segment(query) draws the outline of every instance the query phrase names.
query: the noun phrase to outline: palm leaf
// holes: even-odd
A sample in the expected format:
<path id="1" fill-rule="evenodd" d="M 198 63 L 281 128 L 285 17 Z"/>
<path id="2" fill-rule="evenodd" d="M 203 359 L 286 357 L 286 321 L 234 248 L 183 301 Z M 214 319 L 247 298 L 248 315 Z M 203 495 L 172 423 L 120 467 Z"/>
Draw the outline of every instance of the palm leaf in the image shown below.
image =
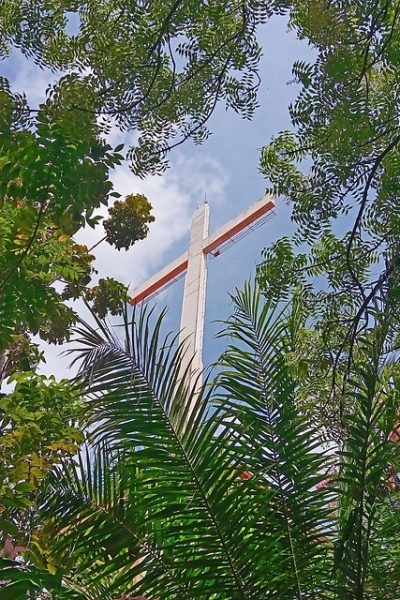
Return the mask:
<path id="1" fill-rule="evenodd" d="M 303 315 L 263 304 L 258 289 L 248 284 L 232 298 L 236 311 L 223 330 L 232 341 L 218 364 L 221 371 L 215 382 L 201 387 L 189 377 L 190 366 L 182 377 L 181 369 L 182 349 L 174 336 L 161 337 L 163 315 L 156 319 L 148 309 L 124 315 L 123 327 L 113 330 L 98 320 L 94 327 L 81 323 L 78 332 L 78 357 L 81 361 L 81 380 L 87 391 L 91 417 L 89 443 L 73 464 L 65 464 L 54 470 L 44 494 L 42 509 L 54 547 L 55 563 L 65 565 L 64 581 L 88 599 L 114 600 L 123 593 L 154 599 L 181 599 L 218 600 L 274 598 L 281 600 L 379 597 L 394 600 L 396 591 L 377 591 L 385 579 L 378 570 L 387 567 L 393 580 L 397 567 L 396 525 L 400 522 L 398 508 L 390 513 L 388 508 L 393 499 L 382 487 L 388 462 L 400 462 L 388 437 L 396 423 L 399 405 L 395 369 L 381 362 L 381 347 L 361 343 L 346 392 L 352 396 L 355 406 L 344 425 L 345 438 L 338 452 L 323 449 L 321 434 L 297 408 L 297 386 L 288 358 L 294 350 Z M 327 487 L 318 486 L 339 456 L 339 476 Z"/>
<path id="2" fill-rule="evenodd" d="M 331 522 L 329 503 L 331 492 L 315 487 L 330 464 L 329 456 L 322 452 L 320 434 L 311 428 L 304 416 L 298 414 L 295 401 L 296 385 L 289 370 L 286 357 L 292 349 L 296 320 L 296 315 L 289 316 L 268 304 L 262 304 L 259 290 L 247 283 L 243 292 L 237 292 L 232 299 L 236 312 L 229 321 L 224 332 L 233 341 L 221 359 L 222 373 L 219 381 L 224 391 L 219 397 L 226 428 L 235 432 L 243 455 L 243 468 L 252 472 L 256 481 L 268 487 L 272 494 L 262 525 L 276 538 L 280 549 L 278 571 L 286 575 L 276 592 L 279 598 L 322 597 L 321 586 L 326 588 L 329 577 L 326 556 L 330 552 L 329 533 Z"/>
<path id="3" fill-rule="evenodd" d="M 336 558 L 335 563 L 339 592 L 343 598 L 365 598 L 375 587 L 379 598 L 393 598 L 391 585 L 383 586 L 383 573 L 393 572 L 393 561 L 389 560 L 390 548 L 396 548 L 397 534 L 393 529 L 393 522 L 399 522 L 399 511 L 398 500 L 391 501 L 392 491 L 387 488 L 388 465 L 399 465 L 398 451 L 390 441 L 390 433 L 397 425 L 400 402 L 395 368 L 383 360 L 386 331 L 378 323 L 372 332 L 367 333 L 357 341 L 357 360 L 352 367 L 352 374 L 347 383 L 346 394 L 353 399 L 353 411 L 346 417 L 345 428 L 347 434 L 340 452 L 340 475 L 338 482 L 340 489 L 339 533 L 336 545 Z M 388 527 L 384 536 L 385 526 L 390 520 L 392 525 Z M 398 491 L 394 490 L 394 497 L 398 496 Z"/>
<path id="4" fill-rule="evenodd" d="M 102 481 L 112 476 L 113 469 L 102 467 L 103 476 L 90 488 L 88 480 L 94 481 L 94 451 L 88 451 L 85 465 L 79 464 L 70 496 L 66 492 L 71 483 L 66 481 L 64 492 L 55 493 L 62 476 L 58 474 L 46 506 L 57 522 L 69 524 L 59 537 L 63 548 L 74 540 L 90 549 L 89 556 L 96 557 L 95 549 L 104 548 L 96 584 L 104 587 L 102 598 L 117 590 L 145 593 L 149 597 L 176 598 L 259 598 L 260 588 L 254 580 L 252 565 L 268 552 L 272 562 L 276 542 L 263 534 L 255 547 L 250 548 L 243 534 L 258 521 L 258 488 L 249 495 L 238 483 L 231 448 L 226 439 L 217 434 L 220 421 L 217 415 L 210 419 L 209 393 L 205 386 L 200 390 L 179 372 L 182 350 L 174 338 L 160 342 L 161 315 L 151 330 L 151 315 L 145 308 L 139 316 L 134 312 L 130 323 L 125 313 L 124 331 L 129 336 L 122 341 L 103 324 L 97 329 L 81 324 L 79 334 L 82 373 L 92 405 L 91 438 L 95 449 L 122 456 L 125 488 L 122 494 L 129 507 L 120 523 L 108 522 L 110 516 L 103 490 L 109 489 Z M 111 552 L 105 548 L 104 537 L 110 527 L 112 539 L 120 536 L 121 548 Z M 135 554 L 128 562 L 122 553 L 131 535 Z M 88 489 L 94 490 L 98 510 L 93 514 L 94 507 Z M 106 552 L 110 557 L 110 567 L 103 577 Z M 276 574 L 265 572 L 262 580 L 273 579 Z M 83 572 L 90 569 L 90 560 L 84 564 Z M 82 526 L 86 529 L 80 538 L 78 533 Z M 243 510 L 245 504 L 251 507 L 250 511 Z"/>

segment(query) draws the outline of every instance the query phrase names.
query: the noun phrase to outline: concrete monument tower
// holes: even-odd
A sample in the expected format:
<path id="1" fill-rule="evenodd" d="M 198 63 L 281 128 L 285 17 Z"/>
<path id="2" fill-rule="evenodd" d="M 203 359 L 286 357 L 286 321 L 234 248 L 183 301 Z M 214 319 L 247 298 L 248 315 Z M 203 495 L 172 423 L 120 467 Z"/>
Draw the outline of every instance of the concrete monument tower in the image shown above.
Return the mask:
<path id="1" fill-rule="evenodd" d="M 186 272 L 181 320 L 180 341 L 184 341 L 186 348 L 186 352 L 182 367 L 182 373 L 186 370 L 188 363 L 192 360 L 191 370 L 194 377 L 202 370 L 202 355 L 207 275 L 207 256 L 218 257 L 224 249 L 264 223 L 273 213 L 275 202 L 274 197 L 268 194 L 229 221 L 213 234 L 209 236 L 209 206 L 206 202 L 195 210 L 192 220 L 190 243 L 187 251 L 140 286 L 134 292 L 130 300 L 131 305 L 135 305 L 150 298 Z"/>

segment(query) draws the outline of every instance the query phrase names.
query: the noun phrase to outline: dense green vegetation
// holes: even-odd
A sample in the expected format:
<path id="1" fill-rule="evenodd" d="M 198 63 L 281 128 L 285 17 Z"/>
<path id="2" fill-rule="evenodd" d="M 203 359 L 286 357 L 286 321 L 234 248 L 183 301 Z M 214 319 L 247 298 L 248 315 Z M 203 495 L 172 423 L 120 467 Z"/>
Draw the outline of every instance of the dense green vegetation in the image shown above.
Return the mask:
<path id="1" fill-rule="evenodd" d="M 41 66 L 54 70 L 55 79 L 41 107 L 29 107 L 23 95 L 14 94 L 7 79 L 0 79 L 0 381 L 12 375 L 14 390 L 0 396 L 0 598 L 153 599 L 313 599 L 399 600 L 399 435 L 400 412 L 398 350 L 399 328 L 399 123 L 400 5 L 393 0 L 190 1 L 138 2 L 109 0 L 35 3 L 6 0 L 0 5 L 0 48 L 3 56 L 14 46 Z M 105 224 L 106 240 L 120 250 L 143 238 L 153 218 L 148 200 L 133 193 L 115 204 L 109 171 L 127 157 L 136 175 L 164 172 L 169 151 L 190 137 L 199 143 L 207 138 L 206 123 L 219 100 L 248 118 L 257 106 L 258 25 L 276 13 L 285 13 L 296 35 L 313 45 L 313 64 L 295 63 L 292 73 L 301 90 L 290 110 L 292 129 L 276 136 L 262 151 L 260 168 L 274 192 L 290 201 L 298 232 L 266 249 L 257 271 L 257 282 L 234 296 L 235 314 L 225 327 L 231 342 L 219 362 L 219 374 L 197 394 L 180 374 L 181 350 L 174 339 L 160 340 L 160 320 L 125 309 L 126 288 L 107 276 L 92 287 L 93 259 L 88 248 L 73 241 L 82 226 L 97 226 L 99 205 L 111 206 Z M 35 333 L 56 344 L 75 336 L 75 359 L 81 361 L 81 374 L 74 382 L 47 380 L 34 371 L 42 356 L 30 336 Z M 138 142 L 126 151 L 103 141 L 109 127 L 114 125 L 138 134 Z M 65 301 L 80 298 L 92 307 L 95 325 L 84 324 Z M 102 319 L 109 313 L 122 316 L 124 327 L 112 332 Z M 74 17 L 79 26 L 73 34 L 67 25 Z"/>
<path id="2" fill-rule="evenodd" d="M 292 598 L 397 598 L 400 573 L 398 566 L 398 477 L 400 452 L 394 431 L 398 423 L 399 369 L 395 361 L 381 361 L 388 331 L 383 323 L 377 323 L 374 331 L 357 338 L 358 358 L 344 392 L 354 408 L 344 422 L 341 441 L 337 448 L 323 451 L 323 431 L 298 409 L 299 369 L 288 358 L 294 353 L 304 318 L 299 307 L 279 311 L 264 303 L 257 288 L 248 285 L 233 298 L 235 312 L 224 329 L 232 341 L 221 359 L 221 372 L 218 378 L 205 384 L 200 394 L 180 374 L 181 348 L 159 337 L 162 316 L 152 324 L 149 312 L 124 316 L 124 335 L 118 335 L 99 320 L 95 327 L 80 325 L 74 353 L 81 364 L 81 380 L 91 414 L 86 441 L 76 459 L 64 460 L 52 470 L 37 497 L 35 519 L 40 526 L 25 554 L 31 566 L 27 569 L 3 559 L 4 577 L 10 580 L 6 590 L 40 590 L 43 585 L 57 598 L 122 598 L 140 594 L 148 598 L 208 598 L 213 599 Z"/>
<path id="3" fill-rule="evenodd" d="M 332 418 L 340 429 L 340 419 L 346 410 L 346 399 L 342 397 L 343 380 L 350 374 L 358 335 L 374 328 L 375 321 L 385 314 L 390 333 L 386 350 L 389 356 L 398 346 L 399 308 L 398 262 L 399 258 L 399 97 L 400 25 L 398 4 L 392 1 L 328 2 L 294 2 L 290 21 L 299 37 L 309 40 L 316 52 L 314 64 L 295 63 L 292 73 L 300 86 L 299 96 L 290 109 L 292 130 L 283 132 L 263 149 L 260 166 L 276 193 L 287 198 L 293 207 L 293 218 L 299 229 L 293 239 L 284 238 L 264 252 L 264 262 L 259 266 L 258 279 L 267 296 L 278 301 L 296 294 L 307 307 L 314 329 L 303 338 L 299 351 L 305 373 L 305 395 L 313 401 L 305 400 L 307 409 L 319 408 L 317 417 L 332 425 Z M 333 368 L 333 378 L 325 377 Z"/>

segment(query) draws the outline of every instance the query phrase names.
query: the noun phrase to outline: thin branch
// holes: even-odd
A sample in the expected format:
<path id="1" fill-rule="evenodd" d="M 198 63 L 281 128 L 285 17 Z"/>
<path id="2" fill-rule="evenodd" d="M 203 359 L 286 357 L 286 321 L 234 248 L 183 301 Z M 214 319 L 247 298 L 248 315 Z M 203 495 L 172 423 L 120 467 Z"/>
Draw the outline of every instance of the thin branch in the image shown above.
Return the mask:
<path id="1" fill-rule="evenodd" d="M 380 276 L 376 283 L 372 288 L 370 292 L 364 299 L 355 316 L 352 320 L 351 326 L 346 334 L 334 359 L 331 395 L 332 395 L 336 386 L 336 374 L 338 364 L 344 350 L 345 345 L 349 340 L 350 344 L 347 357 L 347 364 L 342 385 L 342 395 L 343 395 L 348 376 L 350 372 L 351 365 L 356 338 L 360 331 L 358 328 L 360 322 L 371 301 L 376 297 L 376 295 L 382 288 L 394 271 L 394 264 L 391 264 Z M 342 419 L 343 413 L 343 406 L 341 401 L 340 408 L 340 416 Z"/>
<path id="2" fill-rule="evenodd" d="M 160 48 L 162 40 L 162 38 L 166 32 L 168 28 L 171 19 L 177 9 L 179 5 L 183 3 L 183 0 L 175 0 L 159 31 L 159 35 L 154 43 L 150 48 L 148 52 L 148 56 L 149 58 L 156 48 Z"/>
<path id="3" fill-rule="evenodd" d="M 368 200 L 368 194 L 376 173 L 385 157 L 395 148 L 400 141 L 400 134 L 398 134 L 378 156 L 375 160 L 365 184 L 360 205 L 359 210 L 352 229 L 347 246 L 346 257 L 346 262 L 351 276 L 360 289 L 365 301 L 365 297 L 363 289 L 351 266 L 350 259 L 350 255 L 353 243 L 361 222 Z"/>
<path id="4" fill-rule="evenodd" d="M 88 249 L 88 253 L 92 251 L 95 248 L 100 245 L 103 241 L 107 239 L 107 234 L 101 238 L 101 239 Z"/>

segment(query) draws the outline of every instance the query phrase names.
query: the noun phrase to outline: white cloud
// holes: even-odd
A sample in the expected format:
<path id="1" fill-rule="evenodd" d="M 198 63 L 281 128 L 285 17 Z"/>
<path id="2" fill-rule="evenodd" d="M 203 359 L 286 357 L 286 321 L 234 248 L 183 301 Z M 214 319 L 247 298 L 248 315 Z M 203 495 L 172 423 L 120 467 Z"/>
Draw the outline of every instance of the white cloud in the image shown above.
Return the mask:
<path id="1" fill-rule="evenodd" d="M 128 251 L 118 251 L 104 242 L 94 250 L 96 257 L 95 267 L 99 272 L 99 276 L 112 276 L 131 286 L 131 290 L 164 264 L 167 255 L 176 243 L 188 236 L 193 209 L 204 201 L 205 193 L 212 197 L 214 204 L 225 200 L 224 190 L 226 179 L 223 169 L 216 161 L 205 157 L 199 162 L 181 155 L 175 158 L 170 169 L 162 176 L 155 176 L 142 180 L 134 176 L 125 165 L 117 168 L 112 178 L 116 190 L 123 195 L 131 193 L 144 193 L 153 205 L 153 213 L 156 220 L 150 227 L 150 233 L 146 239 L 136 244 Z M 100 227 L 94 231 L 88 228 L 79 233 L 79 241 L 90 246 L 102 237 L 104 230 Z"/>
<path id="2" fill-rule="evenodd" d="M 133 175 L 126 165 L 117 168 L 113 175 L 115 189 L 124 195 L 131 193 L 144 193 L 154 206 L 153 214 L 156 218 L 146 239 L 137 243 L 128 251 L 118 251 L 104 242 L 93 251 L 96 256 L 95 266 L 98 271 L 98 277 L 110 276 L 130 285 L 131 290 L 183 251 L 179 246 L 189 234 L 192 213 L 195 207 L 203 202 L 205 191 L 215 204 L 225 202 L 226 175 L 220 164 L 211 158 L 204 157 L 199 161 L 180 155 L 175 157 L 170 168 L 165 175 L 150 177 L 142 181 Z M 58 378 L 74 375 L 66 368 L 72 357 L 60 356 L 61 348 L 49 345 L 41 342 L 41 346 L 45 353 L 47 363 L 40 368 L 41 372 L 54 375 Z M 77 237 L 79 242 L 91 246 L 103 236 L 103 229 L 100 225 L 96 230 L 89 228 L 82 229 Z M 75 302 L 74 309 L 82 311 Z"/>
<path id="3" fill-rule="evenodd" d="M 171 168 L 162 176 L 153 176 L 142 180 L 134 176 L 126 163 L 115 169 L 112 175 L 115 190 L 122 194 L 142 193 L 147 196 L 153 206 L 153 213 L 156 219 L 151 225 L 148 237 L 134 245 L 129 251 L 119 251 L 104 242 L 93 251 L 96 257 L 95 267 L 98 271 L 98 277 L 113 277 L 130 286 L 131 290 L 183 251 L 185 239 L 188 239 L 193 210 L 207 198 L 214 205 L 225 202 L 226 172 L 218 161 L 205 154 L 199 159 L 192 158 L 182 152 L 174 152 L 171 158 Z M 31 107 L 37 107 L 45 98 L 45 92 L 50 82 L 57 80 L 57 75 L 48 70 L 43 70 L 24 57 L 20 51 L 14 49 L 4 64 L 5 74 L 9 77 L 14 91 L 26 92 Z M 45 353 L 47 363 L 41 370 L 46 373 L 59 377 L 72 375 L 65 367 L 71 359 L 59 356 L 62 348 L 39 342 Z M 112 147 L 124 142 L 126 150 L 137 141 L 137 134 L 120 131 L 113 125 L 107 138 Z M 103 237 L 104 231 L 101 225 L 94 230 L 88 227 L 80 231 L 76 237 L 78 241 L 90 247 Z M 73 306 L 79 313 L 82 309 L 76 302 Z M 190 152 L 190 141 L 185 147 Z M 105 208 L 99 213 L 106 214 Z"/>
<path id="4" fill-rule="evenodd" d="M 54 82 L 58 78 L 58 74 L 48 69 L 42 69 L 31 60 L 27 58 L 17 49 L 13 48 L 9 56 L 3 63 L 3 70 L 5 74 L 10 80 L 12 91 L 26 94 L 29 106 L 35 109 L 39 104 L 45 100 L 46 90 L 50 83 Z"/>

